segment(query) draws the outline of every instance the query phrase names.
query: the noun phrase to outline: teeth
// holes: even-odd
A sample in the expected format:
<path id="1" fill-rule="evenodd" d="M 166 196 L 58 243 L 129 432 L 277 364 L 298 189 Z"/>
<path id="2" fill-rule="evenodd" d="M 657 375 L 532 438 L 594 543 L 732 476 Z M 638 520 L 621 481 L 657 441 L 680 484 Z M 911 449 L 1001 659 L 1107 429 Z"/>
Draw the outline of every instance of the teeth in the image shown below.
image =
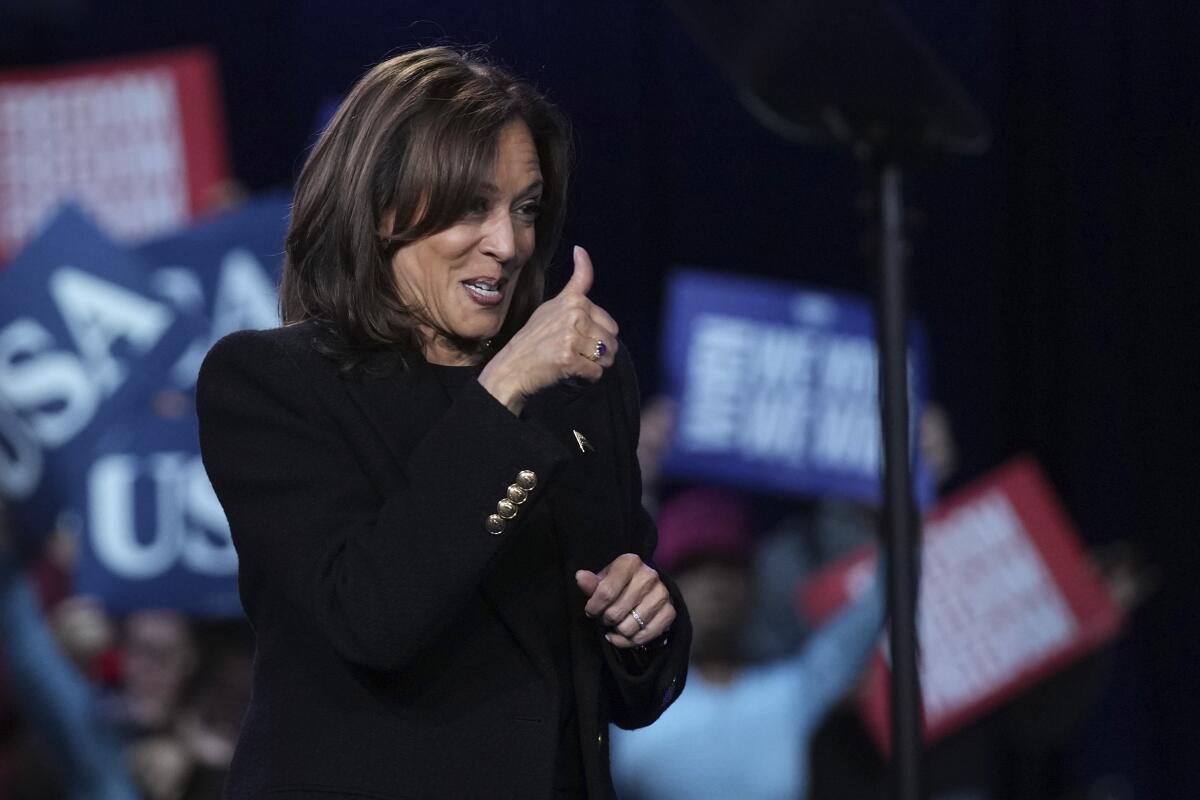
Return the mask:
<path id="1" fill-rule="evenodd" d="M 499 287 L 486 284 L 469 282 L 465 282 L 467 286 L 469 286 L 483 293 L 494 294 L 499 294 Z"/>

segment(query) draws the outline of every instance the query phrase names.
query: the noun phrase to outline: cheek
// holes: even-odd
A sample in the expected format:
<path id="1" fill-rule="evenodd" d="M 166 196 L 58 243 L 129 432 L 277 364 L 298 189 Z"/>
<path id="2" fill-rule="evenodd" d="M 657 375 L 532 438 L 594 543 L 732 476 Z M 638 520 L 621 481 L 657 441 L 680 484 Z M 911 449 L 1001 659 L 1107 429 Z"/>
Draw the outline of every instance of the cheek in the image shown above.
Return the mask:
<path id="1" fill-rule="evenodd" d="M 474 250 L 480 238 L 478 231 L 470 225 L 456 225 L 431 237 L 427 240 L 432 258 L 448 271 L 450 267 L 462 260 Z"/>
<path id="2" fill-rule="evenodd" d="M 522 259 L 522 263 L 530 257 L 534 250 L 536 242 L 536 229 L 533 225 L 523 229 L 519 229 L 517 235 L 517 247 L 525 255 Z"/>

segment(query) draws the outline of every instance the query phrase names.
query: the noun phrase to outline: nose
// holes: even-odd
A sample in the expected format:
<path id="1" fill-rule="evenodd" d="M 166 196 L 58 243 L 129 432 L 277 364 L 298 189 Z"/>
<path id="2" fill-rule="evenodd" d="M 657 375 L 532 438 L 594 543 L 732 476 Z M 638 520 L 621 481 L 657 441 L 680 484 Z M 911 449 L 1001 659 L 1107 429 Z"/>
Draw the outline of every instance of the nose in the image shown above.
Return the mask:
<path id="1" fill-rule="evenodd" d="M 516 251 L 516 235 L 512 218 L 505 208 L 490 216 L 485 225 L 481 242 L 481 248 L 484 253 L 495 259 L 503 266 L 514 258 Z"/>

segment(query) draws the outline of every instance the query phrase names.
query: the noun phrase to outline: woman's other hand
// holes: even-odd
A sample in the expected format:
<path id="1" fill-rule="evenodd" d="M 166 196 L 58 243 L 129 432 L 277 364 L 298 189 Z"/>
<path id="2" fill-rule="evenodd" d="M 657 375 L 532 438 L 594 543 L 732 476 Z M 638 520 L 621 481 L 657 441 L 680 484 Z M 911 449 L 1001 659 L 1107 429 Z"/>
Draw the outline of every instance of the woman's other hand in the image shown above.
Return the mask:
<path id="1" fill-rule="evenodd" d="M 588 598 L 584 608 L 585 614 L 600 621 L 610 629 L 606 636 L 609 642 L 616 647 L 626 649 L 647 644 L 659 638 L 668 630 L 675 619 L 676 613 L 667 588 L 655 570 L 646 564 L 636 554 L 628 553 L 617 558 L 597 573 L 581 569 L 575 576 L 578 586 Z"/>
<path id="2" fill-rule="evenodd" d="M 519 414 L 527 398 L 542 389 L 566 379 L 575 378 L 596 382 L 614 362 L 618 347 L 618 326 L 611 316 L 587 297 L 593 282 L 593 267 L 589 255 L 581 246 L 574 247 L 574 271 L 568 283 L 556 297 L 542 304 L 506 345 L 492 358 L 479 377 L 480 384 L 515 414 Z"/>

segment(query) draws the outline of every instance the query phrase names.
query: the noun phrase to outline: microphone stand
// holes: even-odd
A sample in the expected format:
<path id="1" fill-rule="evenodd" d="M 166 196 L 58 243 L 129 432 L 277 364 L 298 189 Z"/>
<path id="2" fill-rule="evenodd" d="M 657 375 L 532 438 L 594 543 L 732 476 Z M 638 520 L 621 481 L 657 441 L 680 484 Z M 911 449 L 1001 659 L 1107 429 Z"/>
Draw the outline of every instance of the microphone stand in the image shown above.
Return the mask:
<path id="1" fill-rule="evenodd" d="M 907 285 L 902 192 L 903 167 L 946 155 L 977 153 L 985 149 L 991 136 L 985 120 L 959 85 L 890 0 L 766 0 L 745 5 L 738 0 L 668 0 L 694 38 L 734 86 L 747 110 L 764 126 L 790 141 L 848 147 L 871 175 L 877 238 L 876 329 L 879 357 L 879 388 L 883 460 L 883 508 L 881 533 L 889 564 L 887 592 L 890 623 L 891 682 L 890 689 L 893 797 L 899 800 L 919 800 L 921 796 L 922 723 L 916 616 L 919 577 L 920 525 L 913 496 L 910 453 L 907 360 Z"/>

